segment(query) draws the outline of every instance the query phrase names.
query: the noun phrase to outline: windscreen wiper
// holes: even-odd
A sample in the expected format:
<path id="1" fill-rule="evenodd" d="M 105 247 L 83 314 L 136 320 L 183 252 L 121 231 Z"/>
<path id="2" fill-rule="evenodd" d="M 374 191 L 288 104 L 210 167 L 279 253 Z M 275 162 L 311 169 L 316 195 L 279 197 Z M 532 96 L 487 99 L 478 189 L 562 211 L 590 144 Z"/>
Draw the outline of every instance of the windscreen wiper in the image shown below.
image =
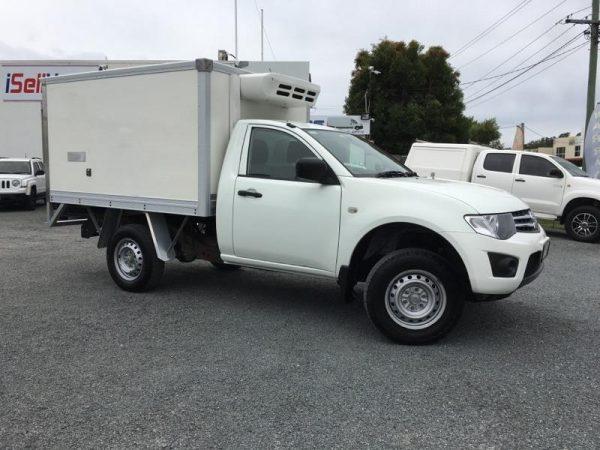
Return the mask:
<path id="1" fill-rule="evenodd" d="M 390 170 L 391 171 L 385 171 L 381 172 L 376 175 L 377 178 L 387 178 L 400 177 L 404 177 L 408 176 L 406 172 Z"/>

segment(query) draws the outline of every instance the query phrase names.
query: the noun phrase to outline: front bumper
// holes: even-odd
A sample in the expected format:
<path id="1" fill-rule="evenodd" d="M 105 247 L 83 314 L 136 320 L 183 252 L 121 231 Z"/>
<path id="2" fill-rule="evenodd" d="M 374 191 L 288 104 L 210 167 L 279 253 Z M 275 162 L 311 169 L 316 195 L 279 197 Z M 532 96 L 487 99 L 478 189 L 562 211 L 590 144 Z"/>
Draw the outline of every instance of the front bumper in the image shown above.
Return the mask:
<path id="1" fill-rule="evenodd" d="M 540 227 L 540 231 L 535 233 L 519 232 L 509 239 L 505 240 L 500 240 L 477 234 L 473 232 L 453 232 L 445 234 L 446 238 L 454 245 L 462 258 L 468 273 L 472 291 L 474 294 L 507 296 L 519 288 L 534 281 L 543 271 L 544 261 L 548 253 L 550 239 Z M 489 257 L 489 253 L 495 253 L 513 256 L 518 260 L 518 266 L 514 277 L 499 277 L 493 275 Z"/>
<path id="2" fill-rule="evenodd" d="M 27 196 L 27 188 L 12 188 L 10 189 L 0 189 L 0 202 L 15 202 L 25 200 Z"/>

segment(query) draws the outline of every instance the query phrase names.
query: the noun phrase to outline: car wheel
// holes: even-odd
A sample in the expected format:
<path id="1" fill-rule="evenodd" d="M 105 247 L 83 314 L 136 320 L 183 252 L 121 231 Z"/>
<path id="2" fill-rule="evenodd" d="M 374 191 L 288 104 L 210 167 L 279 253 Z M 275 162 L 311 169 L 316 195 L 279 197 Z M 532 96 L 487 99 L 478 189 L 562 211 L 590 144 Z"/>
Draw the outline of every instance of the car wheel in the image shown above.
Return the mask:
<path id="1" fill-rule="evenodd" d="M 420 249 L 402 249 L 383 257 L 372 269 L 367 279 L 364 297 L 366 311 L 373 324 L 387 337 L 401 344 L 424 344 L 432 342 L 446 335 L 457 322 L 461 314 L 465 297 L 465 288 L 446 260 L 431 251 Z"/>
<path id="2" fill-rule="evenodd" d="M 565 225 L 565 228 L 569 236 L 576 241 L 585 242 L 597 242 L 600 238 L 600 209 L 594 206 L 589 205 L 575 208 L 568 214 Z"/>
<path id="3" fill-rule="evenodd" d="M 164 272 L 164 262 L 157 257 L 152 239 L 147 227 L 139 224 L 130 224 L 122 227 L 113 235 L 107 248 L 106 258 L 110 275 L 118 286 L 127 291 L 138 292 L 147 291 L 157 286 L 161 279 Z"/>
<path id="4" fill-rule="evenodd" d="M 30 193 L 29 197 L 28 195 L 25 201 L 25 205 L 26 209 L 31 210 L 35 210 L 37 205 L 37 192 L 35 187 L 32 187 Z"/>

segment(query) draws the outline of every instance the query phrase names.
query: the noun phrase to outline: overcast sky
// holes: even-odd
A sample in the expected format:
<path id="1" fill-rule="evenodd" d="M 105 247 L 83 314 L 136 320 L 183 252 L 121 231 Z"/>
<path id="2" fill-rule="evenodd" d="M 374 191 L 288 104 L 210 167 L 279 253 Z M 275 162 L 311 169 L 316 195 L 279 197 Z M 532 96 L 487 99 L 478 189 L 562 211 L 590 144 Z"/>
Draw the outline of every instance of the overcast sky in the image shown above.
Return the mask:
<path id="1" fill-rule="evenodd" d="M 313 81 L 322 86 L 317 114 L 341 113 L 356 52 L 386 37 L 395 40 L 417 40 L 426 46 L 440 45 L 453 53 L 524 0 L 369 0 L 239 0 L 239 58 L 249 60 L 260 59 L 260 24 L 257 6 L 265 10 L 265 25 L 272 49 L 266 44 L 265 59 L 310 61 Z M 3 1 L 0 17 L 0 59 L 75 58 L 146 59 L 193 59 L 199 57 L 216 58 L 218 48 L 234 51 L 233 0 L 142 0 L 28 0 L 27 2 Z M 495 117 L 502 128 L 504 144 L 511 145 L 515 123 L 524 122 L 530 128 L 544 135 L 555 135 L 564 131 L 578 132 L 583 128 L 587 79 L 588 47 L 588 43 L 579 51 L 508 92 L 503 93 L 511 84 L 467 105 L 466 113 L 480 119 Z M 551 25 L 568 14 L 589 6 L 592 0 L 531 0 L 524 7 L 470 48 L 450 60 L 460 70 L 462 82 L 480 79 L 486 72 L 502 63 L 490 76 L 509 71 L 523 60 L 532 65 L 583 30 L 585 26 Z M 467 64 L 556 6 L 554 10 L 508 41 L 474 62 Z M 540 34 L 540 39 L 509 61 L 504 61 Z M 515 80 L 521 81 L 547 66 L 539 65 Z M 473 86 L 465 92 L 466 97 L 483 88 L 490 81 Z M 581 37 L 563 50 L 568 50 L 585 40 Z M 538 137 L 526 130 L 526 141 Z M 553 43 L 536 55 L 531 55 L 555 39 Z M 584 17 L 590 10 L 586 9 L 575 16 Z"/>

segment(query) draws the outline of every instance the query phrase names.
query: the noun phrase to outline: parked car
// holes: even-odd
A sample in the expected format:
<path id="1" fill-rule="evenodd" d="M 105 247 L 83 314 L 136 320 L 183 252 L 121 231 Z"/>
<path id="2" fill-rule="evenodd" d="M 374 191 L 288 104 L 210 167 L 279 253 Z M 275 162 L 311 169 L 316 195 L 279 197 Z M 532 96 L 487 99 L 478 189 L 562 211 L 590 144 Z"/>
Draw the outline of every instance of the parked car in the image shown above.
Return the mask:
<path id="1" fill-rule="evenodd" d="M 0 161 L 0 203 L 20 203 L 25 205 L 29 209 L 35 209 L 38 199 L 45 199 L 46 186 L 44 166 L 42 161 L 37 158 L 2 158 Z"/>
<path id="2" fill-rule="evenodd" d="M 509 150 L 497 150 L 475 145 L 452 144 L 414 143 L 406 159 L 406 165 L 420 174 L 428 176 L 432 174 L 437 178 L 470 182 L 497 188 L 510 192 L 527 203 L 537 217 L 561 221 L 571 239 L 583 242 L 596 242 L 600 240 L 600 180 L 589 177 L 582 169 L 560 157 L 538 153 Z"/>
<path id="3" fill-rule="evenodd" d="M 550 241 L 524 203 L 508 193 L 482 186 L 418 178 L 416 174 L 358 137 L 332 128 L 303 123 L 320 90 L 316 84 L 274 73 L 249 74 L 234 67 L 203 59 L 195 61 L 45 78 L 44 121 L 48 138 L 45 154 L 51 168 L 49 225 L 82 222 L 82 237 L 98 237 L 98 247 L 106 249 L 106 261 L 113 280 L 121 288 L 133 292 L 151 289 L 160 281 L 166 261 L 204 259 L 223 269 L 247 267 L 324 277 L 338 281 L 346 298 L 350 298 L 356 283 L 365 282 L 364 301 L 368 316 L 382 333 L 400 343 L 426 343 L 444 336 L 457 322 L 465 301 L 503 299 L 541 274 Z"/>

